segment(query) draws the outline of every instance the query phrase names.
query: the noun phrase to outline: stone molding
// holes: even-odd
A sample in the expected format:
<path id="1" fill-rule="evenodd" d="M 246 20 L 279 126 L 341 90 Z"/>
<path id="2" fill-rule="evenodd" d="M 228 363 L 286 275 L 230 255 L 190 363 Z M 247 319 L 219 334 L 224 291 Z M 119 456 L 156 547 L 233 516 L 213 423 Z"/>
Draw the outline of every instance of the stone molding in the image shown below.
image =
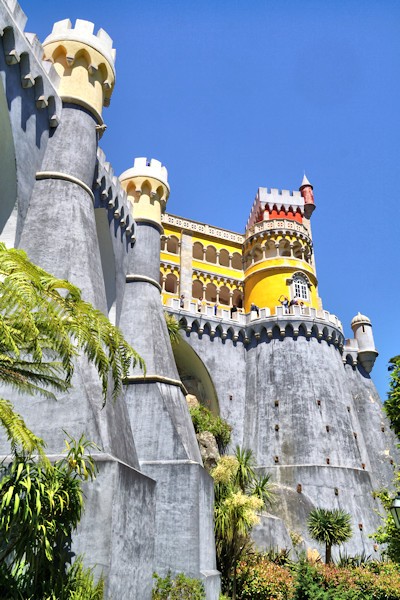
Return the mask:
<path id="1" fill-rule="evenodd" d="M 36 180 L 56 179 L 70 182 L 76 184 L 86 191 L 89 195 L 93 203 L 94 201 L 94 195 L 92 191 L 89 186 L 87 186 L 84 182 L 77 178 L 66 173 L 53 171 L 41 171 L 36 173 Z"/>
<path id="2" fill-rule="evenodd" d="M 142 275 L 131 274 L 127 274 L 126 277 L 126 282 L 128 283 L 139 282 L 143 282 L 148 283 L 152 285 L 157 288 L 160 292 L 161 294 L 162 289 L 159 283 L 155 280 L 153 278 Z"/>

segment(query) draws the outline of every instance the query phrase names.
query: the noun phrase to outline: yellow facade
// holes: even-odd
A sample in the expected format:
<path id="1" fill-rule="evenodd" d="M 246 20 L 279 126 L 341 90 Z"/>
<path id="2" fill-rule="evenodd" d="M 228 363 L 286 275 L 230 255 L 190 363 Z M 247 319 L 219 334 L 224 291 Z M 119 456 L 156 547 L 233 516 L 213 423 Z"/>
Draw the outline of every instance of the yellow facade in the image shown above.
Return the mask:
<path id="1" fill-rule="evenodd" d="M 190 277 L 192 288 L 188 295 L 186 286 L 185 300 L 196 302 L 200 299 L 203 305 L 216 305 L 220 308 L 230 308 L 236 306 L 245 313 L 249 312 L 252 304 L 260 308 L 268 308 L 271 315 L 275 313 L 275 309 L 286 296 L 289 301 L 295 300 L 305 306 L 318 309 L 322 308 L 318 294 L 310 228 L 309 223 L 296 225 L 298 232 L 284 231 L 280 228 L 271 230 L 271 222 L 267 223 L 268 230 L 252 235 L 251 231 L 245 235 L 237 234 L 170 215 L 164 215 L 162 219 L 164 230 L 161 247 L 160 283 L 163 290 L 163 303 L 168 304 L 172 298 L 179 298 L 183 291 L 182 279 Z M 182 250 L 184 233 L 191 243 L 190 256 Z"/>

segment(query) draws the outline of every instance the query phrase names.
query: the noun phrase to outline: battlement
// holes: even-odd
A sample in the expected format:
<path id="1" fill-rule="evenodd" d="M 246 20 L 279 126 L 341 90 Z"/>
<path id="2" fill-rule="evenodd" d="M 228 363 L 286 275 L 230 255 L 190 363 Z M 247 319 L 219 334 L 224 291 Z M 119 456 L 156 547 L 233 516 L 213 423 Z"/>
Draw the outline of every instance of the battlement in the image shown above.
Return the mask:
<path id="1" fill-rule="evenodd" d="M 139 157 L 134 159 L 134 166 L 121 174 L 120 179 L 121 181 L 138 177 L 141 178 L 151 178 L 159 181 L 166 186 L 169 192 L 168 176 L 168 172 L 165 166 L 163 166 L 161 162 L 155 159 L 148 159 L 145 157 Z"/>
<path id="2" fill-rule="evenodd" d="M 260 187 L 257 192 L 248 220 L 246 225 L 246 229 L 253 226 L 256 221 L 261 210 L 265 210 L 265 208 L 272 210 L 275 206 L 278 211 L 283 211 L 288 212 L 289 208 L 294 212 L 300 210 L 301 214 L 304 215 L 304 199 L 302 196 L 300 191 L 280 190 L 276 188 L 268 188 Z"/>
<path id="3" fill-rule="evenodd" d="M 106 208 L 114 220 L 124 233 L 128 241 L 133 245 L 135 241 L 135 222 L 130 212 L 130 208 L 126 193 L 122 187 L 118 177 L 114 173 L 112 166 L 106 159 L 106 157 L 102 149 L 98 147 L 97 154 L 97 161 L 93 187 L 95 202 L 95 208 Z"/>
<path id="4" fill-rule="evenodd" d="M 101 54 L 107 60 L 113 71 L 115 76 L 115 65 L 116 51 L 113 47 L 113 40 L 101 27 L 95 35 L 94 32 L 94 23 L 85 20 L 77 19 L 74 27 L 69 19 L 65 19 L 55 23 L 53 27 L 52 32 L 46 39 L 42 45 L 52 44 L 56 42 L 64 42 L 66 41 L 79 42 L 92 48 Z"/>

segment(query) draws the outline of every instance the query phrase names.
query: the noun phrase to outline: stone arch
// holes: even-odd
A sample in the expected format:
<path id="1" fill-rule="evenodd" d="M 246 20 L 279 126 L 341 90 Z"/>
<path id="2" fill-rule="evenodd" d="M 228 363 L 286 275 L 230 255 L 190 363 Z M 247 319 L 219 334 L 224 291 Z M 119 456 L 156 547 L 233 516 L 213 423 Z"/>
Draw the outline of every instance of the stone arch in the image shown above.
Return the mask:
<path id="1" fill-rule="evenodd" d="M 291 255 L 291 250 L 289 241 L 285 239 L 281 239 L 279 243 L 279 255 L 283 257 L 290 257 Z"/>
<path id="2" fill-rule="evenodd" d="M 241 270 L 242 268 L 242 257 L 240 253 L 236 252 L 234 252 L 232 258 L 232 268 L 234 269 Z"/>
<path id="3" fill-rule="evenodd" d="M 215 247 L 211 245 L 209 245 L 206 250 L 205 260 L 210 263 L 216 264 L 217 260 L 217 252 Z"/>
<path id="4" fill-rule="evenodd" d="M 229 288 L 225 285 L 224 285 L 220 287 L 219 292 L 219 303 L 228 306 L 230 305 L 230 292 Z"/>
<path id="5" fill-rule="evenodd" d="M 276 249 L 274 241 L 270 240 L 265 244 L 265 257 L 266 259 L 276 257 Z"/>
<path id="6" fill-rule="evenodd" d="M 307 329 L 304 323 L 302 323 L 299 327 L 298 334 L 299 336 L 308 337 L 307 330 Z"/>
<path id="7" fill-rule="evenodd" d="M 179 254 L 179 241 L 177 237 L 173 235 L 168 237 L 167 242 L 166 248 L 168 253 L 169 252 L 175 254 Z"/>
<path id="8" fill-rule="evenodd" d="M 222 266 L 229 267 L 229 252 L 225 249 L 221 249 L 219 255 L 219 264 Z"/>
<path id="9" fill-rule="evenodd" d="M 263 252 L 260 246 L 258 244 L 253 250 L 252 255 L 253 253 L 253 262 L 255 263 L 261 261 L 263 258 Z"/>
<path id="10" fill-rule="evenodd" d="M 198 280 L 194 280 L 192 284 L 192 297 L 195 298 L 199 299 L 203 299 L 203 283 Z"/>
<path id="11" fill-rule="evenodd" d="M 177 293 L 178 281 L 176 276 L 172 273 L 168 273 L 166 277 L 165 284 L 165 291 L 168 293 L 176 294 Z"/>
<path id="12" fill-rule="evenodd" d="M 243 292 L 238 289 L 235 289 L 233 293 L 232 301 L 233 305 L 237 306 L 238 308 L 242 308 L 243 306 Z"/>
<path id="13" fill-rule="evenodd" d="M 185 339 L 183 339 L 173 347 L 174 356 L 180 378 L 189 393 L 195 395 L 201 404 L 206 406 L 216 415 L 220 414 L 218 398 L 212 379 L 206 366 L 199 356 Z M 208 339 L 204 343 L 210 343 Z"/>
<path id="14" fill-rule="evenodd" d="M 299 242 L 297 241 L 296 241 L 293 246 L 293 257 L 297 259 L 302 260 L 303 258 L 303 248 Z"/>
<path id="15" fill-rule="evenodd" d="M 205 295 L 206 301 L 214 303 L 216 302 L 217 294 L 217 289 L 214 283 L 208 283 L 206 287 L 206 290 Z"/>
<path id="16" fill-rule="evenodd" d="M 1 154 L 0 169 L 0 238 L 10 246 L 14 246 L 15 241 L 16 213 L 13 215 L 14 208 L 16 204 L 17 194 L 16 156 L 12 131 L 9 115 L 8 105 L 2 79 L 0 76 L 0 137 L 2 150 Z"/>
<path id="17" fill-rule="evenodd" d="M 195 260 L 199 260 L 203 261 L 204 260 L 203 245 L 199 242 L 195 242 L 193 246 L 193 257 Z"/>

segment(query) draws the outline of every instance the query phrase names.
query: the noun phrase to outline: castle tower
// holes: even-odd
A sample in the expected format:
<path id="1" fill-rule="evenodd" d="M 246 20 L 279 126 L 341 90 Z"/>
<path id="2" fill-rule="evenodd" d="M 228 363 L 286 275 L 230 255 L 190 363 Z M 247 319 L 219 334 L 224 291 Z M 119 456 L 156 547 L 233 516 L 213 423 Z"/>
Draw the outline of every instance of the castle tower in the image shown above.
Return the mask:
<path id="1" fill-rule="evenodd" d="M 375 348 L 375 345 L 373 337 L 372 327 L 370 319 L 359 312 L 352 320 L 351 325 L 358 348 L 358 360 L 367 373 L 370 373 L 372 369 L 378 354 Z"/>
<path id="2" fill-rule="evenodd" d="M 249 311 L 252 303 L 273 313 L 275 307 L 286 298 L 290 301 L 297 301 L 307 307 L 321 309 L 321 303 L 318 293 L 310 220 L 314 208 L 313 187 L 304 176 L 299 192 L 290 192 L 286 190 L 259 188 L 246 227 L 243 251 L 245 286 L 245 311 Z"/>
<path id="3" fill-rule="evenodd" d="M 159 283 L 160 259 L 160 236 L 163 232 L 161 218 L 169 193 L 166 168 L 158 161 L 136 158 L 133 167 L 122 174 L 120 180 L 131 204 L 132 214 L 136 222 L 136 242 L 130 255 L 121 318 L 121 326 L 126 338 L 142 356 L 146 363 L 146 375 L 138 371 L 133 371 L 127 382 L 126 401 L 141 468 L 144 473 L 156 480 L 155 571 L 164 575 L 167 571 L 184 572 L 193 577 L 200 577 L 204 580 L 208 600 L 217 600 L 219 593 L 219 575 L 216 566 L 213 526 L 213 482 L 204 469 L 185 397 L 186 392 L 179 378 L 167 330 L 161 299 L 161 287 Z"/>
<path id="4" fill-rule="evenodd" d="M 62 279 L 68 279 L 82 290 L 83 298 L 107 314 L 107 301 L 96 224 L 92 186 L 96 167 L 98 138 L 103 128 L 102 107 L 109 102 L 115 79 L 114 60 L 115 54 L 110 37 L 101 29 L 95 36 L 93 23 L 78 20 L 73 28 L 69 20 L 57 22 L 44 44 L 44 55 L 54 66 L 60 76 L 59 91 L 63 104 L 59 124 L 49 137 L 41 168 L 37 175 L 19 244 L 32 261 Z M 59 396 L 57 402 L 38 397 L 32 404 L 25 401 L 22 412 L 33 431 L 46 440 L 48 453 L 57 455 L 64 447 L 65 429 L 78 440 L 83 433 L 101 449 L 95 458 L 99 468 L 99 475 L 95 484 L 88 487 L 86 509 L 76 540 L 78 552 L 82 552 L 106 577 L 107 593 L 114 597 L 137 597 L 150 598 L 152 583 L 152 560 L 153 544 L 146 531 L 150 531 L 154 523 L 154 481 L 141 474 L 125 404 L 121 401 L 113 402 L 109 399 L 104 409 L 101 385 L 95 369 L 83 358 L 77 360 L 70 392 Z M 128 527 L 133 534 L 124 536 L 124 548 L 115 543 Z M 142 557 L 133 565 L 131 555 Z M 18 409 L 21 401 L 17 398 L 15 404 Z M 119 569 L 111 568 L 118 563 Z"/>

